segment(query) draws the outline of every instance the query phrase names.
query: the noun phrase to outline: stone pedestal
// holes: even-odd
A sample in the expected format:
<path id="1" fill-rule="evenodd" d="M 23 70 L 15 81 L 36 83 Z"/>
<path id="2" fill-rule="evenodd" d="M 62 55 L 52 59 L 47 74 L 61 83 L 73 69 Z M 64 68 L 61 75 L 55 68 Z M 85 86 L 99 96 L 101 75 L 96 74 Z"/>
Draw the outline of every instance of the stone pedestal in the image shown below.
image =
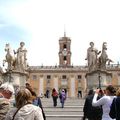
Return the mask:
<path id="1" fill-rule="evenodd" d="M 87 88 L 87 90 L 91 89 L 95 89 L 101 87 L 103 89 L 105 89 L 107 85 L 111 84 L 112 78 L 112 73 L 107 72 L 107 71 L 100 70 L 96 70 L 91 72 L 90 72 L 86 74 Z"/>
<path id="2" fill-rule="evenodd" d="M 12 83 L 14 87 L 18 86 L 21 87 L 25 87 L 25 84 L 28 78 L 28 73 L 25 73 L 24 71 L 24 73 L 16 71 L 10 71 L 12 72 L 8 72 L 4 73 L 3 77 L 4 75 L 4 82 L 8 82 Z"/>

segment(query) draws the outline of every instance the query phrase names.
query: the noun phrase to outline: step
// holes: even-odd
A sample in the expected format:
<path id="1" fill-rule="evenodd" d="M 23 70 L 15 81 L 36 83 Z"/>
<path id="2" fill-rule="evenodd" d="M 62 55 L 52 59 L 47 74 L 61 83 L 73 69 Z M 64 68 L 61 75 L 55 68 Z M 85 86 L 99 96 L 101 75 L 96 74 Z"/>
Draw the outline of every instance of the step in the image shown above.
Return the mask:
<path id="1" fill-rule="evenodd" d="M 51 115 L 46 115 L 46 119 L 49 120 L 82 120 L 83 115 L 55 115 L 57 116 Z"/>
<path id="2" fill-rule="evenodd" d="M 67 98 L 64 105 L 64 108 L 61 108 L 61 104 L 59 99 L 58 98 L 57 105 L 55 108 L 53 105 L 53 99 L 51 98 L 47 99 L 49 98 L 44 98 L 42 99 L 41 99 L 43 107 L 47 120 L 82 120 L 83 115 L 83 111 L 84 101 L 86 100 L 82 99 L 73 98 L 71 99 L 72 98 Z"/>
<path id="3" fill-rule="evenodd" d="M 79 111 L 82 112 L 83 110 L 83 108 L 78 108 L 74 107 L 76 108 L 69 107 L 71 108 L 63 107 L 65 108 L 58 107 L 52 108 L 54 107 L 50 107 L 48 108 L 44 108 L 43 107 L 44 111 L 50 112 L 49 111 L 55 112 L 54 111 L 60 112 L 58 111 L 65 111 L 63 112 L 71 111 L 75 112 L 73 111 L 77 112 Z"/>
<path id="4" fill-rule="evenodd" d="M 83 112 L 68 111 L 66 112 L 62 111 L 56 112 L 58 111 L 52 112 L 48 111 L 50 112 L 45 112 L 46 115 L 55 115 L 53 116 L 60 115 L 58 116 L 65 115 L 70 116 L 71 115 L 78 116 L 79 115 L 83 115 Z"/>
<path id="5" fill-rule="evenodd" d="M 72 109 L 76 108 L 80 109 L 84 107 L 81 105 L 82 106 L 78 105 L 74 106 L 76 105 L 73 105 L 69 106 L 71 105 L 66 105 L 65 103 L 64 108 L 74 108 Z M 44 108 L 61 108 L 61 104 L 59 105 L 58 105 L 55 107 L 52 105 L 45 105 L 47 106 L 43 105 Z"/>
<path id="6" fill-rule="evenodd" d="M 46 115 L 46 117 L 52 117 L 59 118 L 57 117 L 66 118 L 80 118 L 84 116 L 82 115 Z"/>
<path id="7" fill-rule="evenodd" d="M 46 117 L 47 120 L 82 120 L 82 117 Z"/>

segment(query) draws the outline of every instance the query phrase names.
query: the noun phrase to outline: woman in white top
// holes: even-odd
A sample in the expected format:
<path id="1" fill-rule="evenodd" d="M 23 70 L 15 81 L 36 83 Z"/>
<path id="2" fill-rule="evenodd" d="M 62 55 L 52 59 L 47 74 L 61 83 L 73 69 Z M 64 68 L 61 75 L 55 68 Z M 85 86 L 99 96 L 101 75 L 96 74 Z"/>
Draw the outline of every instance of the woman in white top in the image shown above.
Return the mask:
<path id="1" fill-rule="evenodd" d="M 111 119 L 109 115 L 111 103 L 112 103 L 113 99 L 115 96 L 115 88 L 111 85 L 110 85 L 106 87 L 105 94 L 103 97 L 98 100 L 97 101 L 97 97 L 99 93 L 100 89 L 97 89 L 94 96 L 92 103 L 93 106 L 102 106 L 103 111 L 102 120 L 114 120 L 112 119 Z"/>

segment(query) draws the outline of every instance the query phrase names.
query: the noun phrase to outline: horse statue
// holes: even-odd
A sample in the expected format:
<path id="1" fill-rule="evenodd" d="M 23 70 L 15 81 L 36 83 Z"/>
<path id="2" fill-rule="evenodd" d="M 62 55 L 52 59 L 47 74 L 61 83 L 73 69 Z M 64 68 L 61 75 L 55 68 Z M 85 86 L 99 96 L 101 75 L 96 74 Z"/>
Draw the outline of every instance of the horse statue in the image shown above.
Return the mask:
<path id="1" fill-rule="evenodd" d="M 15 68 L 16 59 L 15 58 L 14 54 L 13 54 L 11 49 L 10 44 L 6 44 L 5 47 L 5 51 L 7 52 L 5 58 L 5 60 L 3 60 L 3 67 L 7 61 L 8 66 L 7 67 L 7 71 L 12 70 Z"/>
<path id="2" fill-rule="evenodd" d="M 102 48 L 102 52 L 99 58 L 98 59 L 98 65 L 99 67 L 98 68 L 102 69 L 106 69 L 106 65 L 108 61 L 108 65 L 110 65 L 110 62 L 114 62 L 112 60 L 108 58 L 108 56 L 106 52 L 107 48 L 107 43 L 105 42 L 103 42 Z"/>

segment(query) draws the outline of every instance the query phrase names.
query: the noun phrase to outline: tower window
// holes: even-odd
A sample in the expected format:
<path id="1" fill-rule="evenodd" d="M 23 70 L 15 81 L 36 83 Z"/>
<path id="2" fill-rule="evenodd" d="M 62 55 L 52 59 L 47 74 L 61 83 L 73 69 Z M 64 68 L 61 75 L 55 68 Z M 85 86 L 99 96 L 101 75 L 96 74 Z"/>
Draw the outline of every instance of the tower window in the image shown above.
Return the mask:
<path id="1" fill-rule="evenodd" d="M 78 75 L 78 79 L 81 79 L 81 75 Z"/>
<path id="2" fill-rule="evenodd" d="M 64 56 L 64 60 L 67 60 L 67 58 L 68 57 Z"/>
<path id="3" fill-rule="evenodd" d="M 63 46 L 63 49 L 66 49 L 67 47 L 65 43 Z"/>

